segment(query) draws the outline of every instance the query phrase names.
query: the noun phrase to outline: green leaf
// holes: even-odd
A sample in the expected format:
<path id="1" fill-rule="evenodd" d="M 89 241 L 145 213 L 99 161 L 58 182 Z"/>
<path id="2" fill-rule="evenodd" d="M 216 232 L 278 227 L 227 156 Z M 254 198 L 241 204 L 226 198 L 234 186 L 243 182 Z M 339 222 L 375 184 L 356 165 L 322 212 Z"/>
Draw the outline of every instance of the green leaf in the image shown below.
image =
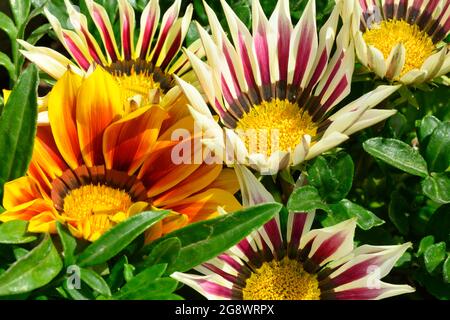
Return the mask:
<path id="1" fill-rule="evenodd" d="M 2 12 L 0 12 L 0 22 L 1 20 L 0 29 L 2 30 L 6 33 L 11 41 L 16 40 L 17 35 L 18 31 L 14 23 L 7 15 Z"/>
<path id="2" fill-rule="evenodd" d="M 25 256 L 29 253 L 29 250 L 26 249 L 21 247 L 16 247 L 13 249 L 13 253 L 16 260 L 18 260 Z"/>
<path id="3" fill-rule="evenodd" d="M 58 253 L 52 242 L 51 238 L 47 234 L 42 242 L 21 259 L 17 261 L 5 272 L 0 277 L 0 296 L 18 294 L 31 291 L 47 284 L 61 271 L 63 265 Z"/>
<path id="4" fill-rule="evenodd" d="M 147 211 L 131 217 L 115 226 L 109 230 L 96 241 L 87 247 L 80 255 L 77 262 L 81 266 L 90 266 L 103 263 L 113 257 L 133 241 L 139 235 L 152 225 L 163 218 L 168 215 L 168 211 Z"/>
<path id="5" fill-rule="evenodd" d="M 214 257 L 232 247 L 253 231 L 268 221 L 279 212 L 282 206 L 277 203 L 266 203 L 221 216 L 210 220 L 198 222 L 168 234 L 144 249 L 148 252 L 154 248 L 159 243 L 169 238 L 177 237 L 181 243 L 181 247 L 178 259 L 167 272 L 168 273 L 175 271 L 184 272 Z"/>
<path id="6" fill-rule="evenodd" d="M 31 7 L 31 0 L 9 0 L 12 13 L 17 26 L 22 26 L 27 19 L 29 15 Z"/>
<path id="7" fill-rule="evenodd" d="M 388 210 L 389 217 L 392 222 L 395 226 L 400 232 L 400 233 L 404 235 L 408 234 L 409 230 L 409 222 L 408 215 L 409 217 L 408 208 L 408 203 L 404 197 L 398 191 L 394 191 L 391 195 Z"/>
<path id="8" fill-rule="evenodd" d="M 424 254 L 424 258 L 425 266 L 427 270 L 430 274 L 443 262 L 446 256 L 446 246 L 445 242 L 440 242 L 430 246 L 425 250 Z"/>
<path id="9" fill-rule="evenodd" d="M 36 131 L 37 113 L 37 87 L 38 83 L 37 74 L 37 70 L 34 65 L 30 65 L 21 76 L 10 96 L 3 112 L 0 118 L 0 185 L 0 199 L 2 198 L 3 190 L 2 186 L 6 182 L 22 176 L 26 173 L 31 157 L 33 149 L 33 144 Z"/>
<path id="10" fill-rule="evenodd" d="M 429 170 L 433 172 L 442 172 L 450 167 L 450 122 L 444 122 L 437 126 L 431 135 L 425 151 L 425 158 L 427 161 Z"/>
<path id="11" fill-rule="evenodd" d="M 407 121 L 406 117 L 402 114 L 398 112 L 389 118 L 387 122 L 388 127 L 393 137 L 398 138 L 402 136 L 405 131 L 407 127 Z"/>
<path id="12" fill-rule="evenodd" d="M 109 286 L 112 290 L 114 290 L 120 286 L 121 286 L 124 281 L 123 279 L 124 265 L 128 263 L 128 260 L 126 256 L 121 256 L 119 260 L 115 263 L 111 270 L 110 274 L 107 280 L 107 282 Z"/>
<path id="13" fill-rule="evenodd" d="M 430 235 L 421 239 L 418 250 L 416 255 L 419 257 L 424 254 L 424 253 L 430 246 L 434 244 L 434 236 Z"/>
<path id="14" fill-rule="evenodd" d="M 354 169 L 354 165 L 351 156 L 343 152 L 341 152 L 334 156 L 329 158 L 321 156 L 317 157 L 312 165 L 308 170 L 308 180 L 311 185 L 317 188 L 322 198 L 326 201 L 332 203 L 338 202 L 346 196 L 350 190 L 352 185 Z"/>
<path id="15" fill-rule="evenodd" d="M 357 224 L 360 228 L 364 230 L 368 230 L 376 226 L 382 225 L 385 221 L 379 218 L 374 214 L 370 211 L 346 199 L 342 199 L 339 203 L 330 205 L 329 206 L 332 211 L 332 214 L 328 214 L 326 218 L 321 222 L 325 226 L 331 226 L 340 222 L 356 217 L 357 219 Z"/>
<path id="16" fill-rule="evenodd" d="M 435 117 L 431 115 L 427 115 L 421 120 L 420 125 L 418 129 L 418 137 L 420 142 L 422 143 L 425 139 L 431 135 L 436 128 L 437 127 L 441 124 L 441 121 Z"/>
<path id="17" fill-rule="evenodd" d="M 7 55 L 2 52 L 0 52 L 0 66 L 4 66 L 7 71 L 10 78 L 14 80 L 15 80 L 15 67 L 11 60 Z"/>
<path id="18" fill-rule="evenodd" d="M 169 267 L 173 265 L 177 259 L 179 255 L 181 247 L 181 241 L 177 238 L 169 238 L 157 244 L 153 249 L 148 257 L 144 261 L 144 266 L 149 266 L 159 264 L 165 264 Z"/>
<path id="19" fill-rule="evenodd" d="M 51 25 L 47 23 L 42 25 L 33 31 L 27 39 L 26 41 L 31 44 L 33 45 L 38 41 L 52 29 Z"/>
<path id="20" fill-rule="evenodd" d="M 111 292 L 109 287 L 105 280 L 99 275 L 94 271 L 89 269 L 84 268 L 80 268 L 80 272 L 81 280 L 84 282 L 91 288 L 97 292 L 105 296 L 111 296 Z"/>
<path id="21" fill-rule="evenodd" d="M 379 159 L 401 170 L 414 175 L 425 177 L 428 175 L 427 164 L 421 155 L 409 145 L 399 140 L 377 137 L 368 140 L 363 143 L 364 150 L 374 157 Z"/>
<path id="22" fill-rule="evenodd" d="M 427 289 L 427 291 L 438 299 L 443 300 L 450 300 L 450 284 L 448 284 L 443 281 L 441 276 L 434 275 L 434 276 L 429 275 L 425 270 L 421 271 L 415 274 L 415 276 L 418 282 Z"/>
<path id="23" fill-rule="evenodd" d="M 152 296 L 163 294 L 168 294 L 172 292 L 176 289 L 177 283 L 174 279 L 168 278 L 160 278 L 166 270 L 167 266 L 166 264 L 159 264 L 148 268 L 143 271 L 131 279 L 125 286 L 121 288 L 120 292 L 113 296 L 114 299 L 126 300 L 141 299 L 152 299 Z"/>
<path id="24" fill-rule="evenodd" d="M 436 240 L 441 241 L 448 241 L 450 244 L 450 204 L 448 204 L 440 207 L 434 212 L 429 221 L 427 225 L 427 233 L 431 234 L 435 236 Z"/>
<path id="25" fill-rule="evenodd" d="M 444 173 L 432 173 L 431 176 L 426 177 L 421 183 L 423 193 L 431 199 L 436 202 L 442 204 L 450 203 L 450 172 L 446 172 Z"/>
<path id="26" fill-rule="evenodd" d="M 0 243 L 9 244 L 17 244 L 26 243 L 34 241 L 37 237 L 33 235 L 27 234 L 27 228 L 28 222 L 23 220 L 13 220 L 0 225 Z"/>
<path id="27" fill-rule="evenodd" d="M 443 272 L 444 282 L 446 283 L 450 283 L 450 254 L 449 254 L 443 265 Z"/>
<path id="28" fill-rule="evenodd" d="M 57 231 L 61 240 L 61 242 L 63 246 L 63 252 L 64 262 L 65 266 L 69 266 L 74 264 L 75 263 L 75 259 L 74 254 L 76 247 L 77 244 L 76 240 L 70 233 L 61 223 L 57 222 Z"/>
<path id="29" fill-rule="evenodd" d="M 321 209 L 329 213 L 333 213 L 332 212 L 329 207 L 324 203 L 319 194 L 317 189 L 313 186 L 307 185 L 294 190 L 289 199 L 287 204 L 287 208 L 289 211 L 300 212 L 308 212 L 312 211 L 316 209 Z"/>

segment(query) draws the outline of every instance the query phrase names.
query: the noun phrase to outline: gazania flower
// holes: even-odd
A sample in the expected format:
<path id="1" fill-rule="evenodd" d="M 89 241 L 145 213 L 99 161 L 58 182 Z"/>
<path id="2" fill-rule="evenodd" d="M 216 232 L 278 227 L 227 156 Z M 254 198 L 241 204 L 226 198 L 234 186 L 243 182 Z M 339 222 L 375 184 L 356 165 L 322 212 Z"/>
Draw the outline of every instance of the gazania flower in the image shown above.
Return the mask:
<path id="1" fill-rule="evenodd" d="M 180 50 L 189 26 L 192 14 L 192 6 L 188 5 L 184 17 L 178 18 L 181 0 L 176 0 L 163 16 L 161 21 L 158 0 L 151 0 L 142 12 L 140 24 L 140 32 L 135 44 L 135 13 L 128 0 L 119 0 L 120 34 L 120 47 L 114 35 L 113 27 L 109 19 L 105 8 L 91 0 L 86 0 L 86 4 L 92 19 L 97 28 L 102 40 L 101 46 L 97 41 L 88 28 L 87 17 L 76 10 L 68 0 L 66 0 L 67 12 L 74 30 L 67 30 L 62 28 L 60 22 L 47 9 L 45 12 L 59 39 L 76 62 L 76 65 L 56 51 L 43 47 L 35 47 L 23 41 L 18 41 L 26 49 L 21 51 L 26 57 L 55 79 L 61 78 L 69 64 L 74 72 L 80 75 L 86 73 L 93 64 L 100 65 L 115 77 L 122 89 L 126 92 L 127 98 L 142 99 L 146 102 L 157 102 L 164 106 L 180 98 L 180 89 L 174 85 L 173 75 L 177 75 L 190 82 L 195 82 L 195 75 L 192 71 L 185 55 L 180 55 Z M 187 48 L 195 54 L 203 55 L 203 50 L 199 40 Z M 159 34 L 157 31 L 160 22 Z"/>
<path id="2" fill-rule="evenodd" d="M 382 86 L 335 112 L 336 105 L 350 93 L 350 85 L 354 64 L 354 50 L 349 40 L 348 13 L 344 18 L 344 24 L 335 43 L 341 1 L 336 7 L 328 20 L 317 35 L 315 17 L 315 0 L 309 1 L 299 22 L 294 29 L 291 23 L 288 1 L 280 0 L 269 20 L 265 16 L 259 2 L 255 0 L 252 6 L 253 27 L 251 33 L 239 19 L 226 2 L 222 3 L 233 41 L 233 45 L 227 37 L 212 9 L 205 4 L 212 32 L 212 37 L 199 25 L 199 30 L 208 61 L 207 65 L 190 52 L 186 51 L 206 96 L 225 127 L 226 140 L 230 142 L 227 148 L 227 158 L 231 154 L 241 163 L 247 164 L 262 172 L 273 174 L 289 165 L 296 165 L 340 144 L 352 133 L 367 127 L 392 115 L 396 111 L 371 109 L 396 90 L 397 86 Z M 185 81 L 179 80 L 189 99 L 193 114 L 201 128 L 211 131 L 210 146 L 224 144 L 220 128 L 204 102 Z M 217 133 L 215 142 L 213 133 Z"/>
<path id="3" fill-rule="evenodd" d="M 354 4 L 353 23 L 353 31 L 357 54 L 361 63 L 377 74 L 381 78 L 385 78 L 391 81 L 398 81 L 405 84 L 418 84 L 429 81 L 450 71 L 450 55 L 448 47 L 442 40 L 448 35 L 450 28 L 450 2 L 446 0 L 423 0 L 419 1 L 407 0 L 379 0 L 375 1 L 357 0 L 348 0 Z"/>
<path id="4" fill-rule="evenodd" d="M 115 224 L 136 213 L 146 210 L 166 209 L 173 213 L 147 232 L 147 242 L 193 221 L 205 219 L 216 215 L 218 205 L 231 212 L 241 207 L 232 194 L 239 188 L 233 171 L 223 170 L 221 165 L 193 164 L 175 164 L 173 151 L 179 142 L 170 140 L 172 133 L 179 128 L 192 131 L 194 126 L 191 115 L 179 119 L 170 115 L 170 111 L 155 105 L 144 105 L 139 108 L 129 108 L 130 104 L 124 102 L 120 86 L 112 76 L 99 66 L 88 77 L 82 78 L 69 70 L 56 84 L 48 96 L 49 124 L 38 127 L 32 159 L 27 175 L 5 184 L 3 205 L 6 210 L 0 217 L 3 222 L 19 219 L 29 221 L 28 230 L 32 232 L 55 232 L 55 221 L 67 223 L 69 229 L 75 236 L 93 241 Z M 191 153 L 202 152 L 201 144 L 193 137 L 188 143 L 194 143 Z"/>
<path id="5" fill-rule="evenodd" d="M 209 299 L 279 300 L 349 299 L 381 299 L 396 295 L 413 292 L 413 288 L 407 285 L 396 285 L 383 282 L 379 280 L 388 274 L 396 262 L 411 245 L 410 243 L 388 246 L 376 246 L 364 245 L 354 249 L 353 240 L 356 224 L 354 218 L 330 227 L 310 230 L 314 215 L 309 213 L 289 212 L 286 230 L 282 229 L 278 216 L 221 255 L 195 268 L 201 275 L 187 274 L 175 272 L 172 277 L 196 290 Z M 274 200 L 272 197 L 245 167 L 237 168 L 245 206 Z"/>

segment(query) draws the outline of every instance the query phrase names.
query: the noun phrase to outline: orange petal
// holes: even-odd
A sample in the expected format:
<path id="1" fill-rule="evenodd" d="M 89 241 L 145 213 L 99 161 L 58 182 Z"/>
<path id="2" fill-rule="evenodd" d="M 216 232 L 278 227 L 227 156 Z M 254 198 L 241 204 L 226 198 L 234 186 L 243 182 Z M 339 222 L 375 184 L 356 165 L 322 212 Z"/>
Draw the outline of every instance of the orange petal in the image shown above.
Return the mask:
<path id="1" fill-rule="evenodd" d="M 222 169 L 222 165 L 211 165 L 203 164 L 194 172 L 190 175 L 183 181 L 179 184 L 175 185 L 173 188 L 162 194 L 153 199 L 153 205 L 158 206 L 168 206 L 188 197 L 193 194 L 203 189 L 214 181 L 219 175 Z"/>
<path id="2" fill-rule="evenodd" d="M 88 77 L 82 83 L 77 96 L 76 116 L 79 142 L 83 159 L 86 165 L 90 167 L 97 165 L 102 165 L 104 162 L 102 148 L 103 134 L 106 128 L 114 121 L 118 120 L 124 111 L 123 108 L 122 94 L 118 84 L 111 75 L 98 66 L 97 66 L 94 72 Z"/>
<path id="3" fill-rule="evenodd" d="M 10 210 L 19 205 L 38 199 L 42 199 L 41 193 L 40 193 L 36 183 L 31 177 L 25 176 L 6 183 L 5 182 L 4 188 L 4 192 L 3 205 L 6 210 Z"/>
<path id="4" fill-rule="evenodd" d="M 181 228 L 187 225 L 189 221 L 189 219 L 187 215 L 183 214 L 174 214 L 162 220 L 162 234 L 164 235 Z"/>
<path id="5" fill-rule="evenodd" d="M 160 220 L 147 229 L 145 233 L 145 244 L 147 244 L 161 237 L 163 233 L 162 232 L 162 228 L 163 224 L 161 220 Z"/>
<path id="6" fill-rule="evenodd" d="M 13 220 L 24 220 L 29 221 L 34 217 L 44 212 L 51 211 L 55 211 L 51 203 L 51 202 L 41 199 L 37 199 L 18 205 L 8 210 L 0 215 L 0 221 L 5 222 Z"/>
<path id="7" fill-rule="evenodd" d="M 76 108 L 77 94 L 82 82 L 82 78 L 76 74 L 69 68 L 62 78 L 56 83 L 49 95 L 48 106 L 48 114 L 51 127 L 55 142 L 59 149 L 61 154 L 71 168 L 74 169 L 82 164 L 82 160 L 76 125 Z"/>
<path id="8" fill-rule="evenodd" d="M 56 233 L 56 223 L 57 219 L 54 212 L 50 211 L 45 211 L 31 218 L 28 225 L 28 231 L 32 232 L 41 233 Z"/>
<path id="9" fill-rule="evenodd" d="M 162 109 L 158 107 L 149 107 L 145 108 L 140 108 L 122 119 L 110 125 L 105 131 L 103 138 L 103 152 L 107 169 L 114 169 L 128 172 L 131 176 L 139 168 L 151 152 L 153 146 L 157 140 L 162 122 L 167 117 L 167 113 Z"/>
<path id="10" fill-rule="evenodd" d="M 217 214 L 217 207 L 219 206 L 228 212 L 232 212 L 241 209 L 241 205 L 231 193 L 220 189 L 210 189 L 208 190 L 185 199 L 170 208 L 174 211 L 188 215 L 191 223 L 202 219 L 208 218 Z"/>
<path id="11" fill-rule="evenodd" d="M 231 194 L 235 194 L 239 189 L 239 183 L 234 169 L 226 168 L 221 171 L 221 172 L 217 179 L 208 186 L 207 189 L 215 188 L 224 190 L 230 192 Z"/>

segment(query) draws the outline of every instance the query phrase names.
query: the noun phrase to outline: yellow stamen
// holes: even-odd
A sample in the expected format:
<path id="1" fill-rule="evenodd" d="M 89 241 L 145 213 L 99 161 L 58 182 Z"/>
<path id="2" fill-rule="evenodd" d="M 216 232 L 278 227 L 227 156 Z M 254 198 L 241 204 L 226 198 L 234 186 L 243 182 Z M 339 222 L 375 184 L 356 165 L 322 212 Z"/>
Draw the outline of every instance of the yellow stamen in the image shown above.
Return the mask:
<path id="1" fill-rule="evenodd" d="M 435 46 L 430 38 L 425 32 L 421 31 L 417 25 L 412 25 L 402 20 L 390 20 L 388 21 L 382 21 L 381 24 L 374 26 L 363 34 L 363 37 L 367 44 L 375 47 L 381 51 L 386 60 L 389 56 L 391 51 L 398 43 L 402 43 L 405 48 L 406 57 L 405 60 L 405 64 L 400 74 L 400 77 L 414 69 L 419 69 L 427 58 L 435 52 Z"/>
<path id="2" fill-rule="evenodd" d="M 320 300 L 320 290 L 318 286 L 318 281 L 316 276 L 306 272 L 298 261 L 285 258 L 279 261 L 264 262 L 262 266 L 246 280 L 246 286 L 242 291 L 244 300 Z"/>
<path id="3" fill-rule="evenodd" d="M 155 94 L 159 99 L 160 84 L 153 79 L 153 75 L 146 72 L 136 73 L 133 67 L 131 74 L 125 74 L 115 75 L 115 77 L 123 91 L 125 96 L 124 98 L 127 100 L 136 96 L 140 96 L 142 100 L 143 105 L 147 105 L 151 103 L 155 103 Z"/>
<path id="4" fill-rule="evenodd" d="M 308 112 L 303 112 L 298 105 L 287 100 L 274 99 L 270 101 L 264 101 L 259 105 L 253 106 L 249 112 L 243 115 L 237 124 L 236 131 L 244 141 L 250 153 L 262 153 L 269 156 L 276 151 L 293 151 L 297 145 L 301 142 L 303 136 L 307 134 L 311 136 L 315 136 L 317 128 Z"/>
<path id="5" fill-rule="evenodd" d="M 100 219 L 93 219 L 92 216 L 100 215 L 114 215 L 119 212 L 127 212 L 128 208 L 132 205 L 131 197 L 125 191 L 116 189 L 103 185 L 94 185 L 90 184 L 70 191 L 64 199 L 64 215 L 70 218 L 80 220 L 87 219 L 91 219 L 95 220 L 94 226 L 98 226 L 103 225 L 104 218 Z"/>

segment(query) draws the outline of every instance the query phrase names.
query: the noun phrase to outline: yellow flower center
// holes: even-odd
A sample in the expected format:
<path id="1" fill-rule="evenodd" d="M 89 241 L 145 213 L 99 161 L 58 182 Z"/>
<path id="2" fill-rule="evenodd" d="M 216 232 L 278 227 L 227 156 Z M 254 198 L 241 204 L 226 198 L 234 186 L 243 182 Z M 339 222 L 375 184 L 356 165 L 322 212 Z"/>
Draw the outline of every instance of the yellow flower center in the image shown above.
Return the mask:
<path id="1" fill-rule="evenodd" d="M 244 300 L 320 300 L 320 291 L 316 275 L 309 274 L 303 269 L 302 264 L 295 260 L 285 258 L 279 261 L 264 262 L 262 266 L 253 273 L 246 281 L 246 285 L 242 292 Z"/>
<path id="2" fill-rule="evenodd" d="M 245 143 L 250 153 L 261 153 L 270 156 L 273 152 L 280 151 L 293 151 L 297 145 L 301 142 L 303 136 L 307 134 L 311 136 L 315 136 L 317 128 L 308 112 L 301 110 L 298 105 L 287 100 L 274 99 L 270 101 L 264 101 L 259 105 L 253 106 L 249 112 L 243 115 L 237 124 L 236 131 Z"/>
<path id="3" fill-rule="evenodd" d="M 128 208 L 132 205 L 131 197 L 125 191 L 116 189 L 103 185 L 95 185 L 89 184 L 70 191 L 64 199 L 64 211 L 66 215 L 72 218 L 83 219 L 92 214 L 103 213 L 110 214 L 114 214 L 118 212 L 126 212 Z"/>
<path id="4" fill-rule="evenodd" d="M 432 41 L 431 38 L 416 25 L 412 25 L 402 20 L 390 20 L 386 21 L 382 21 L 381 24 L 374 26 L 363 34 L 363 37 L 366 43 L 375 47 L 381 51 L 386 60 L 389 56 L 391 51 L 398 43 L 402 43 L 405 48 L 406 57 L 405 60 L 405 64 L 400 74 L 400 77 L 414 69 L 419 69 L 427 58 L 434 52 L 435 46 Z"/>
<path id="5" fill-rule="evenodd" d="M 124 99 L 127 100 L 140 96 L 142 106 L 159 103 L 161 98 L 173 85 L 173 81 L 172 76 L 163 72 L 159 68 L 155 67 L 149 62 L 141 60 L 134 60 L 130 61 L 120 61 L 112 64 L 106 68 L 115 78 L 119 84 L 124 94 Z"/>

